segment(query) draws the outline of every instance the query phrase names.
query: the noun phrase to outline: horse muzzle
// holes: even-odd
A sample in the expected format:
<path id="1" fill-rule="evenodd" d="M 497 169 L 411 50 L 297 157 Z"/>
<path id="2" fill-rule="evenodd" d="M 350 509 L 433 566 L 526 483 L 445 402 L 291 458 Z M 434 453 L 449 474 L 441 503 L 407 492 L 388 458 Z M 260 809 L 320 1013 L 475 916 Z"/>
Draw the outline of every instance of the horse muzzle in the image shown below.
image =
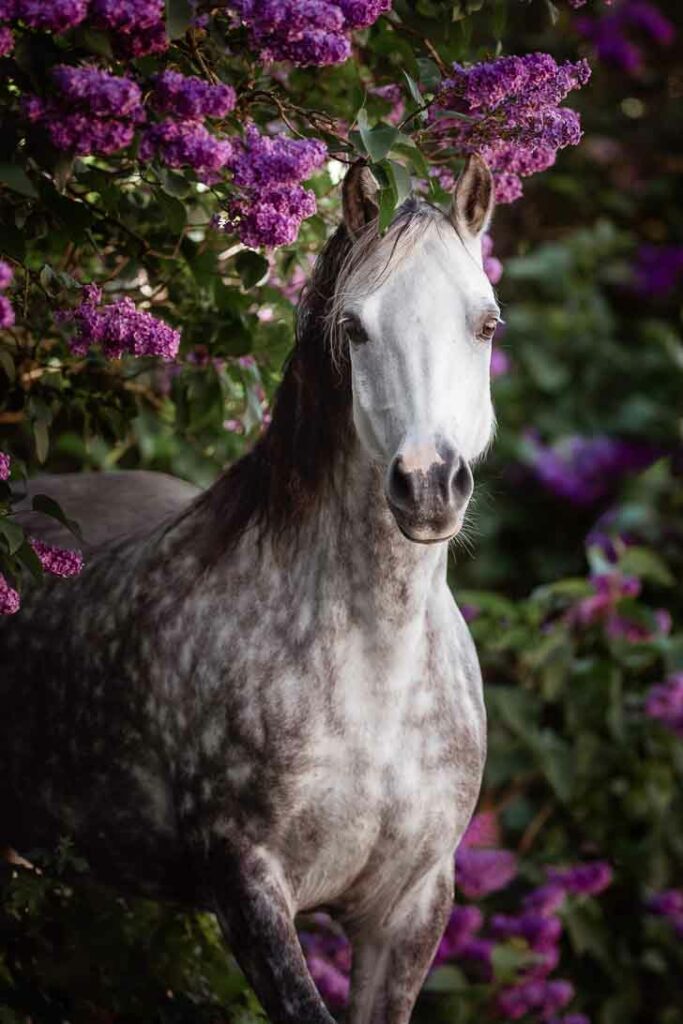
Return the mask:
<path id="1" fill-rule="evenodd" d="M 473 479 L 471 469 L 463 457 L 443 442 L 405 446 L 393 459 L 388 470 L 385 489 L 387 501 L 399 528 L 406 538 L 417 543 L 435 543 L 449 540 L 458 533 L 462 525 L 465 511 L 473 490 Z"/>

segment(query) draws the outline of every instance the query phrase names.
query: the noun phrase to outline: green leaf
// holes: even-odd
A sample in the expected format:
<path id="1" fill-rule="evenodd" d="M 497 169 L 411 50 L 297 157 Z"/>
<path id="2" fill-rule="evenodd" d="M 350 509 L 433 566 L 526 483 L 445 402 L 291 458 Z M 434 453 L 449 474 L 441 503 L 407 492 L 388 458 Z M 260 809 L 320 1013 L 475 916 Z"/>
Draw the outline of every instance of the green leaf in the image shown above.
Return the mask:
<path id="1" fill-rule="evenodd" d="M 397 195 L 393 185 L 392 186 L 382 189 L 380 193 L 379 216 L 379 220 L 378 225 L 380 234 L 384 232 L 391 222 L 396 208 Z"/>
<path id="2" fill-rule="evenodd" d="M 179 199 L 187 198 L 191 191 L 190 184 L 182 174 L 163 168 L 159 173 L 159 180 L 163 189 L 166 193 Z"/>
<path id="3" fill-rule="evenodd" d="M 14 555 L 24 542 L 25 536 L 22 527 L 7 516 L 2 516 L 0 519 L 0 533 L 4 538 L 7 545 L 9 554 Z"/>
<path id="4" fill-rule="evenodd" d="M 381 123 L 370 129 L 365 108 L 361 108 L 357 116 L 357 122 L 364 149 L 373 162 L 379 162 L 386 157 L 400 133 L 397 128 Z"/>
<path id="5" fill-rule="evenodd" d="M 44 463 L 47 458 L 49 450 L 49 433 L 47 421 L 40 419 L 36 419 L 33 423 L 33 429 L 36 457 L 40 463 Z"/>
<path id="6" fill-rule="evenodd" d="M 437 91 L 441 82 L 441 73 L 437 64 L 430 58 L 417 58 L 416 62 L 418 70 L 420 84 L 430 91 Z"/>
<path id="7" fill-rule="evenodd" d="M 383 164 L 391 178 L 396 195 L 396 205 L 400 205 L 411 194 L 411 178 L 409 173 L 403 165 L 392 160 L 387 160 Z"/>
<path id="8" fill-rule="evenodd" d="M 417 84 L 410 74 L 407 71 L 403 70 L 403 74 L 407 84 L 410 94 L 419 107 L 424 105 L 424 99 Z"/>
<path id="9" fill-rule="evenodd" d="M 170 230 L 175 234 L 180 234 L 183 230 L 187 222 L 187 213 L 185 205 L 177 198 L 168 194 L 164 191 L 157 191 L 157 199 L 162 209 L 165 221 Z"/>
<path id="10" fill-rule="evenodd" d="M 660 557 L 648 548 L 634 546 L 627 548 L 619 560 L 619 569 L 624 573 L 665 586 L 672 586 L 675 581 L 673 576 L 666 564 Z"/>
<path id="11" fill-rule="evenodd" d="M 8 163 L 0 163 L 0 183 L 4 184 L 11 190 L 31 198 L 37 198 L 38 194 L 33 184 L 23 169 L 16 165 Z"/>
<path id="12" fill-rule="evenodd" d="M 16 372 L 14 362 L 9 352 L 5 349 L 0 349 L 0 365 L 1 366 L 11 383 L 15 380 Z"/>
<path id="13" fill-rule="evenodd" d="M 43 493 L 39 493 L 34 496 L 32 502 L 32 509 L 57 520 L 63 525 L 75 536 L 82 541 L 82 534 L 78 523 L 66 515 L 59 503 L 54 499 Z"/>
<path id="14" fill-rule="evenodd" d="M 238 254 L 235 260 L 235 267 L 241 279 L 243 287 L 247 290 L 264 281 L 268 274 L 269 268 L 268 260 L 258 253 L 251 251 L 243 251 Z"/>
<path id="15" fill-rule="evenodd" d="M 169 37 L 173 40 L 180 38 L 184 36 L 190 24 L 192 16 L 192 8 L 189 0 L 166 0 L 166 24 Z"/>

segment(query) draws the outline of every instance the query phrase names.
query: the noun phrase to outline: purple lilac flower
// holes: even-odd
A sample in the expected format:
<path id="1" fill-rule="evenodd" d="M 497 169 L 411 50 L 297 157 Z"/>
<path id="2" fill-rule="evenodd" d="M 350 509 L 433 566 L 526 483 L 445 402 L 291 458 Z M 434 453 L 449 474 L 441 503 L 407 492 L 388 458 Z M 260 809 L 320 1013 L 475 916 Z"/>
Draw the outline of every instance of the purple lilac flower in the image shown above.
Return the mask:
<path id="1" fill-rule="evenodd" d="M 529 55 L 502 57 L 466 68 L 456 63 L 451 78 L 445 80 L 429 112 L 433 135 L 449 148 L 454 146 L 462 153 L 478 152 L 487 162 L 494 174 L 497 202 L 512 202 L 522 194 L 521 178 L 545 169 L 553 164 L 559 149 L 578 143 L 581 137 L 580 118 L 574 110 L 558 107 L 570 91 L 583 87 L 590 77 L 590 68 L 585 60 L 558 65 L 549 54 L 534 53 Z M 455 116 L 447 117 L 450 110 Z"/>
<path id="2" fill-rule="evenodd" d="M 554 882 L 550 882 L 533 890 L 524 898 L 523 905 L 524 911 L 538 914 L 545 917 L 552 915 L 562 906 L 566 897 L 566 891 L 563 886 Z"/>
<path id="3" fill-rule="evenodd" d="M 481 246 L 482 250 L 483 267 L 485 273 L 492 285 L 498 284 L 502 276 L 503 270 L 503 266 L 500 260 L 493 255 L 493 241 L 490 235 L 486 233 L 482 236 Z"/>
<path id="4" fill-rule="evenodd" d="M 528 438 L 531 449 L 532 469 L 536 477 L 549 491 L 578 505 L 592 504 L 605 497 L 624 476 L 642 471 L 658 457 L 659 451 L 651 445 L 598 435 L 594 437 L 571 436 L 563 439 L 552 446 L 545 445 L 529 433 Z"/>
<path id="5" fill-rule="evenodd" d="M 562 934 L 562 925 L 559 918 L 552 916 L 544 916 L 538 913 L 525 912 L 520 915 L 512 915 L 496 914 L 492 916 L 490 923 L 491 934 L 497 939 L 520 938 L 524 939 L 532 950 L 539 952 L 547 952 L 554 948 Z"/>
<path id="6" fill-rule="evenodd" d="M 657 684 L 651 688 L 646 698 L 645 709 L 646 715 L 657 720 L 676 735 L 683 739 L 683 673 L 676 673 L 668 678 L 664 683 Z"/>
<path id="7" fill-rule="evenodd" d="M 322 997 L 331 1009 L 336 1010 L 343 1008 L 347 1004 L 349 989 L 349 979 L 351 964 L 351 951 L 345 936 L 323 915 L 316 915 L 319 930 L 312 932 L 303 932 L 300 937 L 302 946 L 310 972 Z"/>
<path id="8" fill-rule="evenodd" d="M 13 271 L 11 267 L 7 262 L 0 260 L 0 291 L 5 290 L 11 283 L 13 279 Z"/>
<path id="9" fill-rule="evenodd" d="M 490 374 L 493 379 L 503 376 L 509 372 L 510 368 L 510 361 L 509 357 L 505 351 L 497 346 L 493 346 L 491 352 Z"/>
<path id="10" fill-rule="evenodd" d="M 625 0 L 618 8 L 595 17 L 584 15 L 575 19 L 575 29 L 595 46 L 597 56 L 604 64 L 615 67 L 629 75 L 636 75 L 642 70 L 644 59 L 640 44 L 645 36 L 658 46 L 669 46 L 675 37 L 675 27 L 656 6 L 646 0 Z"/>
<path id="11" fill-rule="evenodd" d="M 15 614 L 19 610 L 20 604 L 20 598 L 18 593 L 15 589 L 11 587 L 2 573 L 0 573 L 0 614 L 5 615 Z"/>
<path id="12" fill-rule="evenodd" d="M 574 894 L 588 894 L 595 895 L 605 890 L 612 883 L 613 875 L 611 866 L 606 861 L 595 861 L 590 863 L 580 864 L 564 869 L 549 869 L 547 873 L 550 882 L 562 887 L 566 892 Z"/>
<path id="13" fill-rule="evenodd" d="M 73 28 L 82 22 L 87 15 L 88 0 L 16 0 L 15 7 L 15 17 L 22 20 L 25 24 L 32 28 L 59 34 Z"/>
<path id="14" fill-rule="evenodd" d="M 10 456 L 3 452 L 0 452 L 0 481 L 6 481 L 9 479 L 11 467 L 11 460 Z"/>
<path id="15" fill-rule="evenodd" d="M 93 285 L 84 288 L 85 296 L 79 307 L 72 311 L 63 312 L 59 319 L 76 323 L 77 332 L 71 343 L 72 351 L 78 355 L 85 355 L 94 344 L 100 346 L 107 358 L 120 358 L 125 354 L 136 356 L 159 356 L 167 361 L 176 357 L 180 340 L 180 332 L 145 312 L 137 310 L 131 299 L 125 298 L 108 305 L 100 306 L 102 295 L 100 289 Z"/>
<path id="16" fill-rule="evenodd" d="M 640 246 L 637 252 L 634 267 L 634 286 L 636 291 L 643 296 L 653 296 L 660 297 L 665 296 L 674 290 L 683 275 L 683 246 L 677 245 L 648 245 Z"/>
<path id="17" fill-rule="evenodd" d="M 317 206 L 314 193 L 299 186 L 274 186 L 261 193 L 255 192 L 248 197 L 233 200 L 229 205 L 227 225 L 228 229 L 235 232 L 245 245 L 252 248 L 263 246 L 274 247 L 292 243 L 296 238 L 302 221 L 316 213 Z"/>
<path id="18" fill-rule="evenodd" d="M 6 296 L 0 295 L 0 329 L 6 329 L 12 327 L 15 322 L 15 317 L 14 310 L 9 300 Z"/>
<path id="19" fill-rule="evenodd" d="M 163 72 L 156 77 L 150 100 L 152 106 L 158 112 L 172 115 L 181 120 L 192 120 L 204 117 L 225 117 L 234 109 L 236 98 L 235 90 L 229 85 L 221 83 L 215 85 L 195 76 L 186 76 L 170 70 Z"/>
<path id="20" fill-rule="evenodd" d="M 459 955 L 466 943 L 473 939 L 475 933 L 479 931 L 483 923 L 483 915 L 477 907 L 471 906 L 455 906 L 452 912 L 436 953 L 434 962 L 436 966 Z"/>
<path id="21" fill-rule="evenodd" d="M 672 889 L 663 891 L 651 897 L 646 904 L 647 909 L 653 914 L 664 917 L 673 927 L 678 937 L 683 939 L 683 890 Z"/>
<path id="22" fill-rule="evenodd" d="M 499 993 L 497 1000 L 497 1008 L 505 1016 L 513 1020 L 518 1020 L 530 1012 L 537 1012 L 542 1019 L 546 1019 L 564 1008 L 574 995 L 574 989 L 570 982 L 562 980 L 545 980 L 539 979 L 524 982 L 504 989 Z"/>
<path id="23" fill-rule="evenodd" d="M 250 46 L 257 51 L 262 61 L 290 61 L 299 65 L 323 65 L 343 62 L 350 56 L 351 48 L 348 34 L 352 29 L 367 27 L 391 7 L 391 0 L 303 0 L 234 0 L 232 5 L 249 31 Z"/>
<path id="24" fill-rule="evenodd" d="M 109 31 L 116 55 L 122 58 L 135 58 L 150 54 L 163 52 L 168 48 L 169 42 L 164 23 L 164 0 L 91 0 L 90 15 L 95 26 Z"/>
<path id="25" fill-rule="evenodd" d="M 324 163 L 327 157 L 327 149 L 324 143 L 311 139 L 292 139 L 285 136 L 268 137 L 261 135 L 255 125 L 248 125 L 244 141 L 236 144 L 232 167 L 235 184 L 248 188 L 258 188 L 276 185 L 294 185 L 307 178 Z"/>
<path id="26" fill-rule="evenodd" d="M 81 553 L 77 551 L 65 549 L 31 538 L 30 543 L 39 559 L 44 571 L 65 578 L 77 575 L 82 571 L 84 562 Z"/>
<path id="27" fill-rule="evenodd" d="M 166 120 L 149 126 L 144 132 L 140 143 L 139 154 L 141 161 L 149 160 L 156 156 L 164 163 L 173 168 L 190 167 L 207 182 L 212 182 L 229 161 L 233 151 L 233 145 L 230 140 L 217 137 L 210 133 L 203 124 L 196 121 L 180 121 Z"/>
<path id="28" fill-rule="evenodd" d="M 14 36 L 10 28 L 6 26 L 0 26 L 0 58 L 7 56 L 12 52 L 15 43 Z"/>
<path id="29" fill-rule="evenodd" d="M 57 94 L 45 100 L 29 95 L 23 99 L 23 113 L 30 122 L 43 124 L 55 148 L 84 155 L 93 154 L 107 155 L 126 147 L 132 140 L 138 123 L 144 119 L 140 90 L 136 83 L 125 77 L 112 75 L 93 67 L 75 67 L 60 65 L 51 71 Z"/>
<path id="30" fill-rule="evenodd" d="M 456 883 L 464 895 L 470 899 L 478 899 L 503 888 L 517 875 L 517 863 L 515 855 L 511 851 L 500 849 L 464 849 L 460 848 L 456 856 Z"/>

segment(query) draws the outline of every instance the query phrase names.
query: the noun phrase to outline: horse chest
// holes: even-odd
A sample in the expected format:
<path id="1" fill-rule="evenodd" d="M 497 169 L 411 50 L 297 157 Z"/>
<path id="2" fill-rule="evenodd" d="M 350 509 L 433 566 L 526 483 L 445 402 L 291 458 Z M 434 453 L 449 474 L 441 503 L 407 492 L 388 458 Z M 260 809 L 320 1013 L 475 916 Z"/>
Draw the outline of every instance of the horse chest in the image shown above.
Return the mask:
<path id="1" fill-rule="evenodd" d="M 398 654 L 383 660 L 347 651 L 343 669 L 339 670 L 324 716 L 312 717 L 307 752 L 309 767 L 298 788 L 295 813 L 291 816 L 281 849 L 303 908 L 334 902 L 356 906 L 378 898 L 388 899 L 388 890 L 401 887 L 408 878 L 452 853 L 471 813 L 480 782 L 483 753 L 483 717 L 477 685 L 472 691 L 466 674 L 473 667 L 462 662 L 461 652 L 448 634 L 416 645 L 411 656 Z"/>

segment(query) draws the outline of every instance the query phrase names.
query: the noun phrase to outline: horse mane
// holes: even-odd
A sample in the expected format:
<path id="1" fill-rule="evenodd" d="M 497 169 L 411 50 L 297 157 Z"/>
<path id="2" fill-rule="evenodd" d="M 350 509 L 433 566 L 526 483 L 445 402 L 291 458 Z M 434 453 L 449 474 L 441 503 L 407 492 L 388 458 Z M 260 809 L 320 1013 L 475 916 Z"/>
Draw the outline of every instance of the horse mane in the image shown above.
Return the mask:
<path id="1" fill-rule="evenodd" d="M 348 346 L 339 326 L 341 308 L 353 282 L 370 291 L 414 242 L 417 231 L 423 232 L 429 223 L 446 219 L 442 212 L 421 200 L 409 199 L 402 205 L 385 235 L 381 239 L 374 225 L 353 239 L 344 224 L 339 226 L 320 252 L 298 305 L 294 348 L 286 361 L 281 382 L 274 400 L 271 423 L 250 451 L 228 468 L 191 508 L 209 512 L 212 521 L 205 536 L 207 562 L 234 547 L 246 530 L 255 526 L 260 541 L 267 533 L 276 544 L 286 536 L 294 540 L 299 529 L 319 504 L 322 496 L 333 487 L 340 467 L 353 442 L 351 377 Z M 392 243 L 386 256 L 384 240 Z"/>

